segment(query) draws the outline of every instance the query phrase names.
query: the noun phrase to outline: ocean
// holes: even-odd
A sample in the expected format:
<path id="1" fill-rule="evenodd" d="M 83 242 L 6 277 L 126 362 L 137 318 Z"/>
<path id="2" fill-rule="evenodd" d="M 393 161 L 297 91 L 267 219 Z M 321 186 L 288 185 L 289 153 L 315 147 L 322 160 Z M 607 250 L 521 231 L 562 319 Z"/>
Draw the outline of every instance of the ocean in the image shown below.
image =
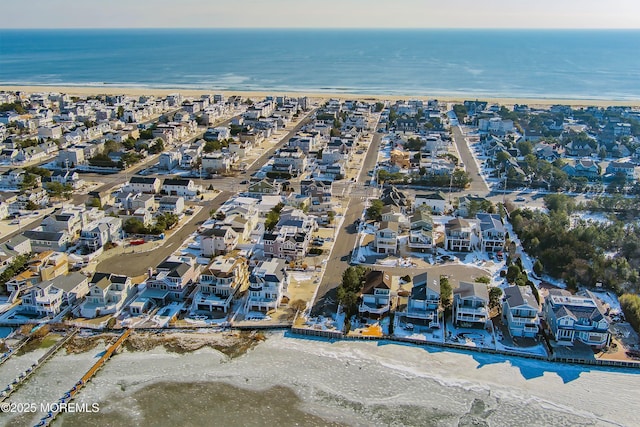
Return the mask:
<path id="1" fill-rule="evenodd" d="M 334 30 L 158 29 L 132 30 L 0 30 L 0 85 L 111 86 L 246 91 L 353 93 L 386 95 L 453 96 L 459 95 L 481 97 L 616 100 L 640 100 L 640 30 Z"/>
<path id="2" fill-rule="evenodd" d="M 113 357 L 78 395 L 77 403 L 86 407 L 99 406 L 99 412 L 62 414 L 59 425 L 75 427 L 139 425 L 168 426 L 386 426 L 524 426 L 636 426 L 640 416 L 638 371 L 595 368 L 468 352 L 448 351 L 434 347 L 422 347 L 386 342 L 361 342 L 295 338 L 281 332 L 268 334 L 268 338 L 244 355 L 231 359 L 214 350 L 205 348 L 192 353 L 178 354 L 159 348 L 143 352 L 124 352 Z M 62 396 L 101 354 L 103 347 L 99 346 L 85 353 L 73 355 L 58 354 L 10 398 L 16 402 L 51 402 Z M 9 417 L 3 425 L 34 425 L 42 414 L 26 413 Z M 18 369 L 18 363 L 28 366 L 22 357 L 10 360 L 0 373 Z"/>

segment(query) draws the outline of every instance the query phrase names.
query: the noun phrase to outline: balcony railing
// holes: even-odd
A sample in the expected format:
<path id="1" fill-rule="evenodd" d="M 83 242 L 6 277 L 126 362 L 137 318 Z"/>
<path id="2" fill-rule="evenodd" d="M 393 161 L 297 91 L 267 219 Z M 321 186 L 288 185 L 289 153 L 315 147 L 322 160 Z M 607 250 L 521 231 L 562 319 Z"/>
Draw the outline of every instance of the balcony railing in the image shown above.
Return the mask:
<path id="1" fill-rule="evenodd" d="M 475 316 L 461 315 L 459 313 L 456 317 L 456 320 L 464 322 L 485 322 L 488 320 L 487 316 Z"/>
<path id="2" fill-rule="evenodd" d="M 388 305 L 378 305 L 374 306 L 362 303 L 359 308 L 360 313 L 361 312 L 368 312 L 374 314 L 381 314 L 385 313 L 390 310 L 390 306 Z"/>

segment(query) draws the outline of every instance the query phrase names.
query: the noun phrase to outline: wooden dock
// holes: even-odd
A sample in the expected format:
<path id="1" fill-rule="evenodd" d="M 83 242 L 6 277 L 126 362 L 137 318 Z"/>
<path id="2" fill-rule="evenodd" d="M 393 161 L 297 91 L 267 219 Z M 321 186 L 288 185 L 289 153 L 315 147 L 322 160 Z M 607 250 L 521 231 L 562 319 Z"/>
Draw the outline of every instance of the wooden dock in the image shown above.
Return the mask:
<path id="1" fill-rule="evenodd" d="M 0 403 L 5 400 L 14 392 L 29 378 L 34 374 L 36 370 L 49 360 L 65 343 L 78 333 L 77 328 L 66 336 L 55 343 L 53 347 L 49 350 L 26 370 L 22 372 L 19 376 L 14 379 L 12 383 L 8 385 L 5 389 L 0 392 Z"/>
<path id="2" fill-rule="evenodd" d="M 86 383 L 90 381 L 100 368 L 103 367 L 113 354 L 117 351 L 130 335 L 132 329 L 126 329 L 118 338 L 115 343 L 110 346 L 100 358 L 83 376 L 78 382 L 57 401 L 57 405 L 54 405 L 54 410 L 45 415 L 35 427 L 49 426 L 60 412 L 63 410 L 65 404 L 67 404 L 72 401 Z"/>

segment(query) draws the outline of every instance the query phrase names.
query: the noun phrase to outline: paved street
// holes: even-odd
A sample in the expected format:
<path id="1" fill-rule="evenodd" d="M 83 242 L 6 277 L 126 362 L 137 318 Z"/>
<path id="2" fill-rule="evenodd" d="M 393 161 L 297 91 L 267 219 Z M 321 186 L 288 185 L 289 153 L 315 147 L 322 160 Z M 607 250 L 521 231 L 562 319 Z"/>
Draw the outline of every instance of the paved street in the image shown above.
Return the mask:
<path id="1" fill-rule="evenodd" d="M 188 238 L 205 221 L 209 218 L 209 212 L 218 208 L 234 194 L 230 192 L 221 192 L 219 195 L 209 202 L 181 228 L 167 238 L 163 245 L 155 249 L 146 252 L 136 253 L 132 253 L 133 249 L 125 249 L 124 253 L 114 256 L 99 263 L 96 268 L 96 272 L 103 272 L 119 274 L 125 274 L 131 277 L 135 277 L 146 273 L 149 267 L 154 268 L 164 260 L 168 256 L 181 246 Z"/>
<path id="2" fill-rule="evenodd" d="M 459 126 L 451 126 L 454 142 L 460 155 L 460 159 L 464 164 L 467 171 L 472 181 L 469 187 L 463 192 L 470 194 L 477 194 L 482 196 L 486 195 L 490 191 L 481 176 L 478 167 L 469 147 Z"/>
<path id="3" fill-rule="evenodd" d="M 155 267 L 184 243 L 187 239 L 209 216 L 209 211 L 216 210 L 242 187 L 238 183 L 258 170 L 266 163 L 274 151 L 286 143 L 299 129 L 310 121 L 309 117 L 316 110 L 312 110 L 306 118 L 302 120 L 276 144 L 261 155 L 248 169 L 245 175 L 206 180 L 200 182 L 205 185 L 213 184 L 216 190 L 223 191 L 211 201 L 203 202 L 196 202 L 204 208 L 192 217 L 190 221 L 179 230 L 168 238 L 164 244 L 156 249 L 141 253 L 125 253 L 110 258 L 98 264 L 95 271 L 102 272 L 107 272 L 137 276 L 145 273 L 149 267 Z M 228 187 L 229 191 L 223 190 Z"/>
<path id="4" fill-rule="evenodd" d="M 343 224 L 335 240 L 332 252 L 318 290 L 312 311 L 313 316 L 325 312 L 333 312 L 337 311 L 336 292 L 337 287 L 341 282 L 343 271 L 349 266 L 350 254 L 355 245 L 358 234 L 353 222 L 360 217 L 365 205 L 365 200 L 359 197 L 351 197 L 347 195 L 347 203 L 345 216 Z M 356 182 L 359 186 L 371 179 L 366 173 L 376 165 L 382 135 L 376 132 L 369 147 L 359 175 Z"/>

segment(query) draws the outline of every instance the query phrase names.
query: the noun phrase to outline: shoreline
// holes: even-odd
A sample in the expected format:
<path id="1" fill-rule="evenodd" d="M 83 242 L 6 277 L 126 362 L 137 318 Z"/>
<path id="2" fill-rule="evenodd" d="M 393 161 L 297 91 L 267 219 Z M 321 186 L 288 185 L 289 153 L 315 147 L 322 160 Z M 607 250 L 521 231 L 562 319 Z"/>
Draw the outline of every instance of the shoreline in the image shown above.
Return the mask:
<path id="1" fill-rule="evenodd" d="M 538 98 L 514 96 L 515 97 L 466 95 L 461 94 L 449 95 L 414 95 L 326 92 L 280 90 L 229 90 L 181 88 L 158 88 L 138 86 L 113 86 L 106 84 L 102 86 L 80 85 L 76 86 L 54 85 L 6 85 L 0 84 L 0 91 L 14 92 L 18 91 L 30 93 L 55 92 L 81 96 L 112 95 L 149 96 L 164 96 L 175 93 L 180 93 L 185 96 L 198 96 L 204 94 L 220 93 L 226 96 L 239 95 L 243 97 L 263 97 L 271 95 L 279 95 L 295 97 L 305 96 L 311 98 L 324 99 L 335 98 L 346 99 L 350 98 L 389 101 L 395 101 L 401 99 L 435 99 L 445 102 L 461 102 L 465 100 L 479 100 L 503 105 L 526 104 L 530 106 L 549 106 L 559 104 L 576 107 L 585 106 L 596 106 L 600 107 L 615 106 L 623 106 L 640 107 L 640 99 L 632 100 L 579 99 L 563 98 Z"/>

